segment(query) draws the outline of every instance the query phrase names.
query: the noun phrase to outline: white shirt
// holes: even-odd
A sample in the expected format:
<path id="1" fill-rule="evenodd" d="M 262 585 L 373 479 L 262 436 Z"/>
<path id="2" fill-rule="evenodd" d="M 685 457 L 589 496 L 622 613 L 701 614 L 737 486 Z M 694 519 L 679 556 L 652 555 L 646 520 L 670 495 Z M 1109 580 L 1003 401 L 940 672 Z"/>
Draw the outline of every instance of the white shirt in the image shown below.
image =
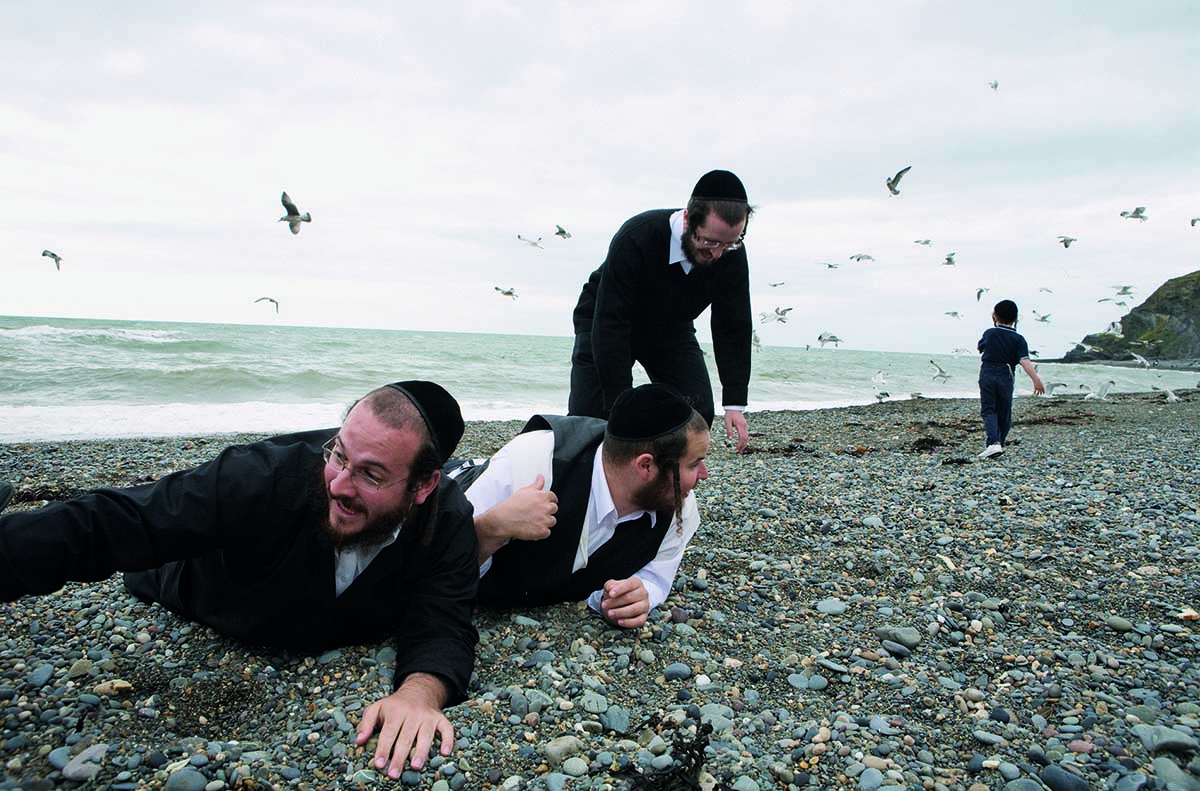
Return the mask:
<path id="1" fill-rule="evenodd" d="M 545 478 L 547 490 L 552 484 L 553 431 L 542 430 L 520 434 L 492 457 L 488 467 L 465 493 L 477 513 L 482 513 L 510 496 L 516 490 L 531 483 L 540 472 Z M 674 525 L 668 528 L 655 558 L 633 575 L 642 581 L 647 591 L 651 608 L 659 606 L 666 600 L 686 547 L 698 529 L 699 519 L 694 493 L 689 493 L 683 504 L 683 535 Z M 612 537 L 618 523 L 640 518 L 644 512 L 638 511 L 618 519 L 602 464 L 601 447 L 595 453 L 589 500 L 572 571 L 586 567 L 589 556 Z M 602 591 L 595 591 L 588 597 L 588 605 L 598 612 Z M 486 574 L 492 564 L 490 558 L 480 567 L 480 576 Z M 651 526 L 656 515 L 651 513 Z"/>
<path id="2" fill-rule="evenodd" d="M 690 274 L 694 266 L 687 258 L 683 250 L 682 241 L 684 230 L 684 210 L 680 209 L 672 214 L 669 221 L 671 230 L 671 238 L 669 246 L 670 255 L 668 265 L 679 264 L 686 275 Z M 724 410 L 745 411 L 746 405 L 737 405 L 729 406 L 723 405 Z"/>
<path id="3" fill-rule="evenodd" d="M 383 543 L 360 547 L 353 547 L 343 550 L 335 550 L 335 595 L 340 596 L 380 552 L 396 540 L 401 530 L 398 526 L 391 538 Z"/>

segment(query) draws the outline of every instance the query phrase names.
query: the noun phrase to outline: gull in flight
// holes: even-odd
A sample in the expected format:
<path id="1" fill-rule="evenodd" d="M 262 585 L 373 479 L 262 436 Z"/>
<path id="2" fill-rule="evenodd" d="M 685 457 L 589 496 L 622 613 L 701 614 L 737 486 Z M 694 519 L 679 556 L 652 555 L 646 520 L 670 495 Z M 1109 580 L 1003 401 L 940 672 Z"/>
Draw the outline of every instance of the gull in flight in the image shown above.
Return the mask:
<path id="1" fill-rule="evenodd" d="M 1131 296 L 1134 287 L 1130 285 L 1115 285 L 1110 287 L 1116 289 L 1116 293 L 1115 296 Z"/>
<path id="2" fill-rule="evenodd" d="M 955 310 L 945 311 L 943 314 L 957 319 L 961 318 L 961 314 Z"/>
<path id="3" fill-rule="evenodd" d="M 841 265 L 837 263 L 825 262 L 819 262 L 819 265 L 823 265 L 827 269 L 838 269 Z"/>
<path id="4" fill-rule="evenodd" d="M 875 260 L 871 255 L 867 254 L 860 253 L 849 256 L 849 259 L 858 262 L 869 261 L 873 261 Z"/>
<path id="5" fill-rule="evenodd" d="M 886 185 L 892 196 L 900 194 L 898 187 L 902 178 L 911 168 L 911 166 L 906 166 L 900 170 L 893 176 L 886 180 Z"/>
<path id="6" fill-rule="evenodd" d="M 519 234 L 517 234 L 516 238 L 521 241 L 533 247 L 540 249 L 545 249 L 541 243 L 542 237 L 537 237 L 537 239 L 528 239 Z"/>
<path id="7" fill-rule="evenodd" d="M 1113 321 L 1104 332 L 1107 334 L 1118 335 L 1122 335 L 1123 331 L 1122 324 L 1118 321 Z"/>
<path id="8" fill-rule="evenodd" d="M 1099 390 L 1095 390 L 1086 384 L 1079 385 L 1080 389 L 1086 390 L 1085 400 L 1090 399 L 1105 400 L 1112 386 L 1116 385 L 1114 380 L 1108 380 L 1101 385 Z"/>
<path id="9" fill-rule="evenodd" d="M 872 377 L 872 382 L 876 384 L 886 384 L 886 374 L 881 368 L 874 373 Z"/>
<path id="10" fill-rule="evenodd" d="M 988 83 L 990 88 L 994 91 L 998 91 L 998 80 L 993 80 Z"/>
<path id="11" fill-rule="evenodd" d="M 1040 292 L 1049 293 L 1053 293 L 1052 289 L 1051 289 L 1047 287 L 1039 287 L 1038 291 Z"/>
<path id="12" fill-rule="evenodd" d="M 926 246 L 930 246 L 932 244 L 932 240 L 928 239 L 921 239 L 917 240 L 914 240 L 914 244 Z"/>
<path id="13" fill-rule="evenodd" d="M 955 257 L 957 253 L 953 252 L 949 252 L 945 254 L 945 258 L 942 264 L 948 266 L 952 266 L 956 265 Z"/>
<path id="14" fill-rule="evenodd" d="M 935 370 L 932 376 L 932 380 L 944 383 L 949 380 L 949 374 L 939 365 L 931 359 L 929 361 Z"/>
<path id="15" fill-rule="evenodd" d="M 1146 369 L 1152 366 L 1147 359 L 1140 355 L 1136 353 L 1131 352 L 1134 361 Z"/>
<path id="16" fill-rule="evenodd" d="M 259 298 L 254 301 L 255 303 L 264 302 L 268 302 L 273 304 L 276 314 L 280 313 L 279 312 L 279 302 L 275 299 L 271 297 L 264 296 Z"/>
<path id="17" fill-rule="evenodd" d="M 571 238 L 572 234 L 560 225 L 556 224 L 556 230 L 555 235 L 565 240 Z"/>
<path id="18" fill-rule="evenodd" d="M 494 290 L 503 296 L 507 296 L 514 300 L 518 299 L 516 289 L 511 287 L 507 288 L 502 288 L 494 285 Z"/>
<path id="19" fill-rule="evenodd" d="M 1057 238 L 1064 248 L 1069 248 L 1072 242 L 1078 241 L 1077 238 L 1072 237 L 1063 235 L 1059 235 Z"/>
<path id="20" fill-rule="evenodd" d="M 1068 386 L 1067 384 L 1062 382 L 1053 382 L 1045 384 L 1045 391 L 1047 396 L 1053 396 L 1056 389 Z"/>
<path id="21" fill-rule="evenodd" d="M 1151 385 L 1151 389 L 1163 392 L 1165 395 L 1166 401 L 1172 403 L 1180 401 L 1179 397 L 1170 389 L 1166 388 L 1162 388 L 1155 385 Z"/>
<path id="22" fill-rule="evenodd" d="M 886 391 L 879 391 L 875 393 L 875 398 L 878 400 L 876 401 L 881 403 L 885 400 L 890 397 L 890 393 Z"/>
<path id="23" fill-rule="evenodd" d="M 821 332 L 817 339 L 823 348 L 828 343 L 834 343 L 836 349 L 842 340 L 839 337 L 832 333 L 828 332 Z"/>
<path id="24" fill-rule="evenodd" d="M 1032 314 L 1037 321 L 1045 323 L 1049 322 L 1052 314 L 1041 314 L 1034 310 L 1033 309 Z"/>
<path id="25" fill-rule="evenodd" d="M 1191 218 L 1190 222 L 1190 226 L 1195 227 L 1199 222 L 1200 224 L 1200 217 L 1194 217 L 1196 218 Z"/>
<path id="26" fill-rule="evenodd" d="M 301 215 L 296 205 L 284 190 L 281 197 L 281 202 L 287 213 L 278 220 L 288 222 L 291 233 L 295 235 L 300 232 L 300 222 L 311 222 L 311 216 L 308 211 Z"/>
<path id="27" fill-rule="evenodd" d="M 61 271 L 60 261 L 61 263 L 61 256 L 47 249 L 42 251 L 41 256 L 51 258 L 55 264 L 56 270 Z"/>
<path id="28" fill-rule="evenodd" d="M 785 281 L 776 281 L 771 283 L 770 281 L 769 286 L 773 288 L 778 287 L 785 285 Z"/>
<path id="29" fill-rule="evenodd" d="M 756 351 L 761 351 L 762 348 L 762 344 L 756 330 L 752 329 L 752 348 Z"/>
<path id="30" fill-rule="evenodd" d="M 983 293 L 990 291 L 990 288 L 986 287 L 979 287 L 976 291 L 976 296 L 977 302 L 979 302 Z"/>
<path id="31" fill-rule="evenodd" d="M 774 321 L 780 323 L 787 323 L 787 313 L 793 309 L 792 307 L 776 307 L 773 313 L 764 312 L 760 313 L 761 319 L 761 323 L 766 323 L 770 321 Z"/>
<path id="32" fill-rule="evenodd" d="M 1129 219 L 1136 219 L 1143 222 L 1148 219 L 1145 213 L 1145 206 L 1139 206 L 1130 211 L 1124 211 L 1120 212 L 1120 216 Z"/>

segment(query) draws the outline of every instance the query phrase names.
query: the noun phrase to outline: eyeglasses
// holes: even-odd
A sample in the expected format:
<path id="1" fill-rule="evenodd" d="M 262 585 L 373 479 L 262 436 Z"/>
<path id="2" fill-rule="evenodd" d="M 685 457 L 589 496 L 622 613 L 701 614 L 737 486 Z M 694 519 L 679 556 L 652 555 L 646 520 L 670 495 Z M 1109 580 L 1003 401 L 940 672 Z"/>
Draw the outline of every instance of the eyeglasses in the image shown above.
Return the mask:
<path id="1" fill-rule="evenodd" d="M 339 472 L 349 469 L 351 478 L 357 488 L 376 491 L 407 481 L 409 476 L 390 482 L 380 481 L 375 475 L 367 471 L 355 468 L 351 465 L 349 460 L 338 447 L 339 436 L 335 436 L 322 446 L 324 459 L 327 465 L 331 464 L 337 468 Z"/>
<path id="2" fill-rule="evenodd" d="M 726 252 L 734 251 L 740 248 L 744 241 L 744 234 L 738 237 L 740 238 L 733 242 L 723 242 L 706 238 L 693 231 L 692 234 L 692 240 L 697 247 L 703 249 L 714 250 L 719 248 Z"/>

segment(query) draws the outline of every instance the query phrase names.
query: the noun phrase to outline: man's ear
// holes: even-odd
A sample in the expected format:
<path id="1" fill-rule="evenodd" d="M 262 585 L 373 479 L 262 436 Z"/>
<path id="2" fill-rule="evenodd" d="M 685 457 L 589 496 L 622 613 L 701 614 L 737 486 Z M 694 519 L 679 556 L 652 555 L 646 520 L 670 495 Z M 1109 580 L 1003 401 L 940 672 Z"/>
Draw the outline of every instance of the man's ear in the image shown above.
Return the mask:
<path id="1" fill-rule="evenodd" d="M 423 504 L 437 487 L 440 481 L 441 474 L 441 470 L 435 470 L 423 481 L 418 486 L 414 491 L 413 502 L 417 505 Z"/>
<path id="2" fill-rule="evenodd" d="M 688 223 L 688 217 L 689 217 L 687 209 L 685 207 L 683 214 L 683 227 L 684 231 L 690 230 Z"/>
<path id="3" fill-rule="evenodd" d="M 636 457 L 633 462 L 634 467 L 641 478 L 646 481 L 650 481 L 654 479 L 657 473 L 657 466 L 654 457 L 651 453 L 643 453 Z"/>

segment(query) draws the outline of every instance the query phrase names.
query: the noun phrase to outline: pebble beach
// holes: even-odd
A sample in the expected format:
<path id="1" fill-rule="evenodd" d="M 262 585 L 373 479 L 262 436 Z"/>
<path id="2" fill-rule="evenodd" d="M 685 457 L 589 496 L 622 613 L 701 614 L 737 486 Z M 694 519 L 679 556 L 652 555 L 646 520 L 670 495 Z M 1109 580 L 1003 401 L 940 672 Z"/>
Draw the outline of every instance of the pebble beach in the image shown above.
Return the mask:
<path id="1" fill-rule="evenodd" d="M 1200 390 L 1187 390 L 1169 403 L 1162 392 L 1111 395 L 1106 399 L 1017 397 L 1009 448 L 997 460 L 978 460 L 984 441 L 976 400 L 919 399 L 826 410 L 750 413 L 751 450 L 741 457 L 714 431 L 708 478 L 697 490 L 703 524 L 686 554 L 673 593 L 642 630 L 615 630 L 577 603 L 522 611 L 479 610 L 476 670 L 469 700 L 446 711 L 458 738 L 452 755 L 393 781 L 373 770 L 372 748 L 354 746 L 354 730 L 366 705 L 390 691 L 394 652 L 387 642 L 304 655 L 241 644 L 130 596 L 118 578 L 72 585 L 55 594 L 0 605 L 0 791 L 65 788 L 206 791 L 269 789 L 692 789 L 916 789 L 1038 791 L 1200 789 L 1200 451 Z M 27 510 L 101 486 L 127 486 L 205 461 L 226 445 L 258 438 L 243 435 L 0 445 L 0 477 L 18 490 L 10 511 Z M 520 422 L 469 422 L 458 456 L 487 456 L 513 436 Z"/>

